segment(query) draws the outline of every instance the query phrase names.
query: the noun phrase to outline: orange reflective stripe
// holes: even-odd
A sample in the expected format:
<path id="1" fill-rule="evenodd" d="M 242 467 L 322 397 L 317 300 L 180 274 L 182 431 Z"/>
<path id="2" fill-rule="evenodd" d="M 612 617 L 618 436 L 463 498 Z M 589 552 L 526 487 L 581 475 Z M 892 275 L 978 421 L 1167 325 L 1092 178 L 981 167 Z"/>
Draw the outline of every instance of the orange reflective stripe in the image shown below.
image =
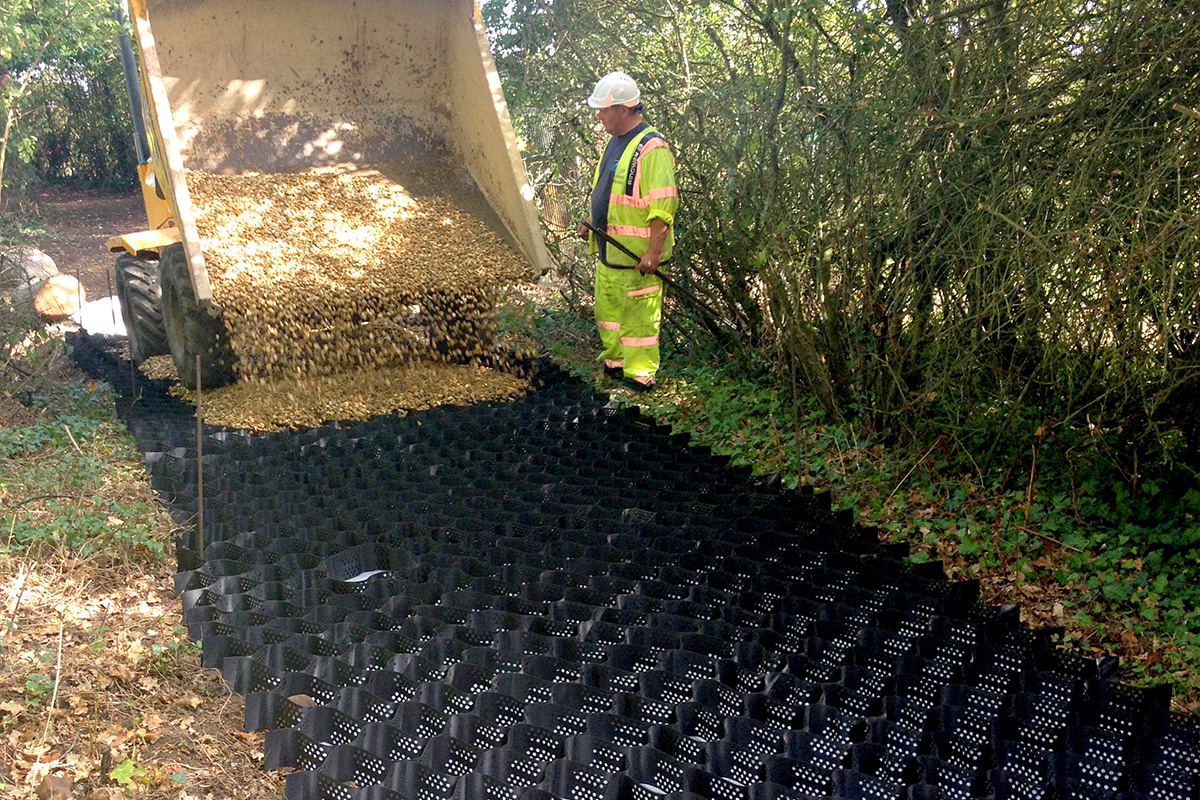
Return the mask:
<path id="1" fill-rule="evenodd" d="M 635 196 L 641 196 L 640 187 L 641 169 L 642 161 L 648 153 L 661 147 L 668 147 L 667 143 L 662 139 L 657 137 L 648 141 L 642 150 L 638 155 L 637 163 L 633 166 L 634 170 L 634 178 L 632 191 Z"/>
<path id="2" fill-rule="evenodd" d="M 627 292 L 627 297 L 635 297 L 654 293 L 659 291 L 660 287 L 656 285 L 640 289 Z"/>
<path id="3" fill-rule="evenodd" d="M 621 344 L 626 347 L 649 347 L 658 345 L 659 341 L 659 336 L 653 336 L 649 337 L 621 337 Z"/>
<path id="4" fill-rule="evenodd" d="M 610 205 L 621 205 L 643 209 L 649 207 L 651 201 L 670 198 L 678 197 L 678 191 L 676 187 L 666 187 L 658 189 L 651 190 L 644 198 L 630 195 L 613 195 L 610 199 Z"/>
<path id="5" fill-rule="evenodd" d="M 608 232 L 610 236 L 625 236 L 648 239 L 651 235 L 651 229 L 648 227 L 644 227 L 620 225 L 608 225 Z"/>
<path id="6" fill-rule="evenodd" d="M 613 195 L 610 199 L 610 205 L 620 205 L 638 208 L 646 208 L 649 206 L 650 198 L 641 198 L 629 195 Z"/>
<path id="7" fill-rule="evenodd" d="M 620 327 L 619 322 L 597 321 L 597 326 L 602 329 L 607 330 L 614 331 L 618 331 Z"/>
<path id="8" fill-rule="evenodd" d="M 613 368 L 622 368 L 624 361 L 617 361 L 609 359 L 605 359 L 604 363 L 606 367 Z"/>
<path id="9" fill-rule="evenodd" d="M 667 147 L 668 145 L 664 139 L 655 137 L 649 140 L 642 149 L 641 156 L 643 158 L 650 152 L 661 147 Z"/>

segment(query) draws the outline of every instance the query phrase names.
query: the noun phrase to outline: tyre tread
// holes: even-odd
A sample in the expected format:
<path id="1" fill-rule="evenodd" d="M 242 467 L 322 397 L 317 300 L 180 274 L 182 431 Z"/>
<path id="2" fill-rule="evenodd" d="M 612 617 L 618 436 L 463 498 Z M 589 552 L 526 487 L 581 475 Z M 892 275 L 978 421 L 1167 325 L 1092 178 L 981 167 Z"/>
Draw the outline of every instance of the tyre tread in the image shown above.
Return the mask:
<path id="1" fill-rule="evenodd" d="M 164 250 L 159 269 L 159 282 L 162 289 L 163 319 L 170 351 L 182 384 L 189 389 L 195 389 L 197 382 L 196 355 L 200 355 L 201 367 L 199 376 L 203 389 L 215 388 L 233 382 L 235 378 L 234 364 L 235 360 L 223 319 L 212 316 L 198 306 L 189 278 L 186 259 L 181 245 L 172 245 Z"/>
<path id="2" fill-rule="evenodd" d="M 161 293 L 155 263 L 123 252 L 117 258 L 115 270 L 118 298 L 127 332 L 132 360 L 139 365 L 149 357 L 170 353 L 160 305 Z"/>

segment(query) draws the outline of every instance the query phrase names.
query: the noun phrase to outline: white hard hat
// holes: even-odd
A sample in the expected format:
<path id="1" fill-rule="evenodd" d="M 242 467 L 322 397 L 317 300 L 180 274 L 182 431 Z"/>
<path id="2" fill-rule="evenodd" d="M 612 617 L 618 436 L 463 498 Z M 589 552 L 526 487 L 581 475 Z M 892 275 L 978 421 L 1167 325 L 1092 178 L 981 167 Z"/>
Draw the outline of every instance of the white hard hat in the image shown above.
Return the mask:
<path id="1" fill-rule="evenodd" d="M 591 108 L 602 109 L 617 105 L 632 107 L 636 106 L 640 99 L 640 92 L 633 78 L 623 72 L 618 71 L 607 74 L 599 80 L 587 102 Z"/>

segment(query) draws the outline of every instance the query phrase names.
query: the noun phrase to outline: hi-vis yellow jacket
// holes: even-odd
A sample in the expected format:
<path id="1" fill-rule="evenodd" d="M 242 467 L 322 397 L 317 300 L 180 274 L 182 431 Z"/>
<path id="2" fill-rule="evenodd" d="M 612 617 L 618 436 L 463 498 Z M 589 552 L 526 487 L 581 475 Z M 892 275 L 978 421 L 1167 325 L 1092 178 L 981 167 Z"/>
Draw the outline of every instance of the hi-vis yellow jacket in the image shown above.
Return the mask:
<path id="1" fill-rule="evenodd" d="M 674 159 L 664 138 L 651 126 L 627 145 L 616 167 L 608 208 L 607 232 L 610 237 L 640 256 L 647 251 L 651 231 L 650 222 L 654 218 L 662 219 L 669 227 L 662 257 L 664 262 L 671 256 L 674 242 L 673 219 L 680 202 L 675 181 Z M 605 247 L 606 263 L 611 266 L 632 267 L 638 263 L 613 245 Z M 596 236 L 589 233 L 589 250 L 593 255 L 599 252 Z M 592 183 L 593 192 L 599 180 L 599 162 Z"/>

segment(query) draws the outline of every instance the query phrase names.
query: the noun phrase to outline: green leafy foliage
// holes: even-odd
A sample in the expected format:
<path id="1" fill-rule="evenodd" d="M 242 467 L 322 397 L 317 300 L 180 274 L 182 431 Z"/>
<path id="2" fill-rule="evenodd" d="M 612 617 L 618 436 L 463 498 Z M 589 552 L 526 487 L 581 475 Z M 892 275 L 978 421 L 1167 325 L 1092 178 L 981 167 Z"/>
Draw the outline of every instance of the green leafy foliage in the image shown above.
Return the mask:
<path id="1" fill-rule="evenodd" d="M 76 390 L 59 389 L 46 405 L 63 413 L 31 425 L 0 428 L 0 499 L 5 507 L 0 552 L 21 552 L 42 547 L 69 547 L 84 555 L 103 550 L 144 551 L 156 556 L 165 555 L 165 544 L 154 529 L 155 513 L 143 499 L 114 495 L 110 487 L 122 484 L 137 485 L 141 467 L 128 433 L 112 418 L 111 393 L 91 392 L 81 387 Z"/>
<path id="2" fill-rule="evenodd" d="M 100 427 L 99 421 L 74 415 L 67 415 L 53 422 L 40 422 L 28 427 L 6 428 L 0 429 L 0 457 L 11 457 L 33 454 L 46 447 L 69 445 L 71 436 L 88 437 L 94 436 Z"/>
<path id="3" fill-rule="evenodd" d="M 147 776 L 148 772 L 146 768 L 137 765 L 135 759 L 129 758 L 114 766 L 109 774 L 109 778 L 124 787 L 128 791 L 133 790 L 135 786 Z"/>
<path id="4" fill-rule="evenodd" d="M 32 705 L 41 703 L 50 698 L 54 688 L 54 681 L 51 676 L 40 673 L 30 673 L 26 679 L 26 701 Z"/>
<path id="5" fill-rule="evenodd" d="M 32 165 L 42 176 L 97 185 L 133 185 L 135 162 L 128 126 L 122 74 L 116 44 L 116 29 L 112 3 L 107 0 L 6 0 L 0 4 L 0 106 L 4 117 L 3 134 L 0 138 L 0 176 L 10 185 L 14 176 L 10 154 L 24 164 Z"/>

